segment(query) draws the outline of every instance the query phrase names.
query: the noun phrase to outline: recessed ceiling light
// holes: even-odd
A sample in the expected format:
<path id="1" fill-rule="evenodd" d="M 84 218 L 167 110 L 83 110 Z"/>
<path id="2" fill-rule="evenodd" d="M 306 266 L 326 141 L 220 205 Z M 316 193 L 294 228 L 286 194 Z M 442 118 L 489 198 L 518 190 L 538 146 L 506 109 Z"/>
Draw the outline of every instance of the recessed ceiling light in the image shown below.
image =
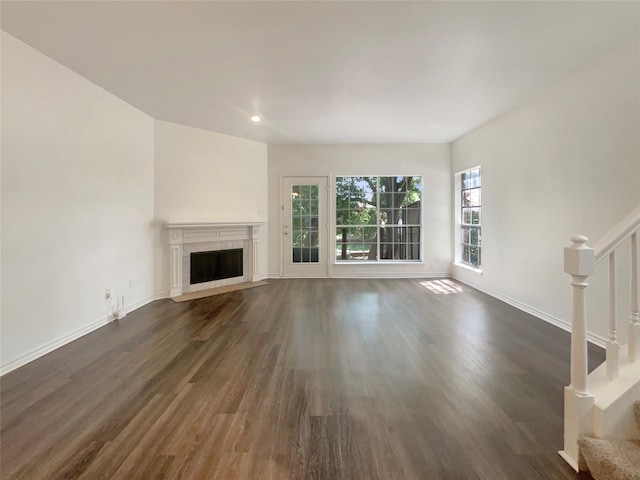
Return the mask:
<path id="1" fill-rule="evenodd" d="M 259 115 L 255 114 L 251 116 L 251 121 L 255 123 L 259 123 L 261 121 L 261 117 Z"/>

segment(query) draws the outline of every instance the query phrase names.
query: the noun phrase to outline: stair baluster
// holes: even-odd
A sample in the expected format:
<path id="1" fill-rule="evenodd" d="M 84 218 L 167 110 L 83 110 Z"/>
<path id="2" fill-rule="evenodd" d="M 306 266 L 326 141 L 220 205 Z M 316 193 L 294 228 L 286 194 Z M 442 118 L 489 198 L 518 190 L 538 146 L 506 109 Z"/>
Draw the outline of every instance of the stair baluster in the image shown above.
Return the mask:
<path id="1" fill-rule="evenodd" d="M 609 254 L 609 337 L 606 348 L 606 360 L 607 376 L 609 380 L 613 380 L 619 376 L 619 351 L 620 347 L 617 340 L 616 321 L 616 275 L 615 250 Z"/>
<path id="2" fill-rule="evenodd" d="M 640 324 L 639 301 L 639 292 L 638 279 L 639 275 L 638 268 L 638 243 L 637 239 L 638 233 L 636 232 L 631 235 L 631 292 L 629 329 L 628 354 L 629 360 L 634 363 L 640 356 Z"/>

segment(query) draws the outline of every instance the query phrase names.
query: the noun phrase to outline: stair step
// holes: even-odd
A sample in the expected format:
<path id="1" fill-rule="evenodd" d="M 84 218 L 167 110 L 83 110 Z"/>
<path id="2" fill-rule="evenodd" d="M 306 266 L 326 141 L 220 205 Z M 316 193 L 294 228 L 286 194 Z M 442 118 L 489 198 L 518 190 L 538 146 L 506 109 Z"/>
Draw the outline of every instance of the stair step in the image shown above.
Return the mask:
<path id="1" fill-rule="evenodd" d="M 589 471 L 594 480 L 640 480 L 640 440 L 610 440 L 585 437 L 579 441 L 580 451 L 585 461 Z"/>

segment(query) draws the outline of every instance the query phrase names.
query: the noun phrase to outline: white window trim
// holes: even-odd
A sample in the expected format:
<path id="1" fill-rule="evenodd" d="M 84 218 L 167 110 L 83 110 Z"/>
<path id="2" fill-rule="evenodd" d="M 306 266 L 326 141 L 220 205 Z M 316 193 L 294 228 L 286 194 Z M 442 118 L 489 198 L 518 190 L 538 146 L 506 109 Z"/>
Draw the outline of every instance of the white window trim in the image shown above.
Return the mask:
<path id="1" fill-rule="evenodd" d="M 478 274 L 483 274 L 482 263 L 482 252 L 481 255 L 481 265 L 479 269 L 462 261 L 462 244 L 461 240 L 462 220 L 462 206 L 461 202 L 462 180 L 462 176 L 463 174 L 476 169 L 480 169 L 482 179 L 482 169 L 481 165 L 477 165 L 460 171 L 454 174 L 454 235 L 454 266 L 467 269 Z M 481 245 L 480 249 L 481 253 L 483 249 Z M 482 229 L 482 220 L 480 226 Z"/>
<path id="2" fill-rule="evenodd" d="M 354 265 L 372 265 L 376 266 L 385 265 L 396 265 L 400 264 L 407 265 L 425 265 L 424 238 L 424 219 L 425 211 L 423 203 L 424 189 L 424 175 L 420 174 L 405 174 L 401 176 L 420 177 L 422 191 L 420 213 L 420 260 L 383 260 L 379 259 L 373 260 L 337 260 L 335 254 L 337 247 L 337 243 L 334 232 L 337 227 L 336 220 L 337 215 L 336 210 L 336 183 L 338 177 L 371 177 L 400 176 L 393 174 L 357 174 L 346 174 L 332 175 L 329 187 L 330 215 L 329 223 L 331 241 L 329 246 L 333 249 L 330 253 L 332 260 L 331 264 L 335 266 Z"/>

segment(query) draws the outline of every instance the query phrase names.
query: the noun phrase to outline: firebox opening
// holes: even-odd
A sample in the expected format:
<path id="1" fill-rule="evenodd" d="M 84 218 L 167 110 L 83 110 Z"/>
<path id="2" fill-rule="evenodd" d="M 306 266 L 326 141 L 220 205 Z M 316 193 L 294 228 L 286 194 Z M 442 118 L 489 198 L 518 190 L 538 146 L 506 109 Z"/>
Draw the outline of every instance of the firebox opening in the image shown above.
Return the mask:
<path id="1" fill-rule="evenodd" d="M 243 251 L 241 247 L 238 249 L 222 250 L 214 251 L 191 253 L 190 258 L 190 283 L 195 284 L 235 277 L 243 276 Z"/>

